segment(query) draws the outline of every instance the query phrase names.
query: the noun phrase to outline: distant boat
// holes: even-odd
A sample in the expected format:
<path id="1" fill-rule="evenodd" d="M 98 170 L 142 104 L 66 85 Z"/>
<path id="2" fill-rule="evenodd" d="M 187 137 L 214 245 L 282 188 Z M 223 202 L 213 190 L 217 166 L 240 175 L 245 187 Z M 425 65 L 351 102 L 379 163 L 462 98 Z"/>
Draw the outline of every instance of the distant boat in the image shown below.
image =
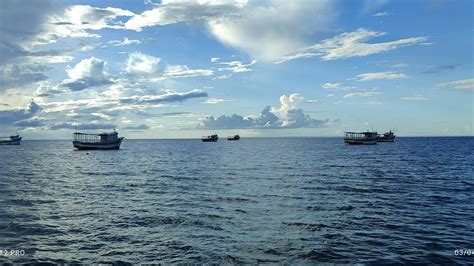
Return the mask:
<path id="1" fill-rule="evenodd" d="M 238 134 L 233 136 L 229 136 L 228 135 L 227 140 L 232 141 L 241 139 L 240 138 L 240 137 Z"/>
<path id="2" fill-rule="evenodd" d="M 0 137 L 0 145 L 20 145 L 20 143 L 22 139 L 23 138 L 18 135 L 14 135 L 16 136 L 2 137 Z"/>
<path id="3" fill-rule="evenodd" d="M 79 133 L 77 132 L 73 134 L 73 144 L 74 148 L 81 150 L 104 150 L 119 149 L 122 141 L 125 138 L 121 137 L 118 137 L 118 132 L 114 130 L 113 132 L 108 132 L 97 134 L 93 134 Z"/>
<path id="4" fill-rule="evenodd" d="M 203 142 L 217 142 L 218 138 L 218 135 L 216 134 L 212 134 L 214 135 L 207 136 L 203 136 L 202 139 Z"/>
<path id="5" fill-rule="evenodd" d="M 377 132 L 371 132 L 368 131 L 364 132 L 345 132 L 345 137 L 344 139 L 345 143 L 352 145 L 370 145 L 377 144 L 378 139 L 378 135 Z"/>
<path id="6" fill-rule="evenodd" d="M 389 131 L 390 132 L 387 132 L 383 134 L 379 134 L 378 137 L 378 142 L 394 142 L 394 140 L 396 136 L 393 132 Z"/>

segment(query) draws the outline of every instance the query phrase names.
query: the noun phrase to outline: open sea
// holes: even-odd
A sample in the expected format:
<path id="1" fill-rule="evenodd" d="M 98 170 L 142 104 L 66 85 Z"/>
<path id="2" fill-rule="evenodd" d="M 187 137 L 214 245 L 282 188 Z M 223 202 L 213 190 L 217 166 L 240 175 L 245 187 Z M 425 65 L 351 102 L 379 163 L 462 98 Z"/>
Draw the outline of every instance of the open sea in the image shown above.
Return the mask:
<path id="1" fill-rule="evenodd" d="M 239 141 L 232 142 L 222 139 L 215 143 L 204 143 L 199 140 L 124 140 L 120 151 L 74 151 L 71 141 L 23 141 L 21 146 L 0 146 L 0 263 L 28 263 L 41 262 L 64 263 L 234 263 L 238 264 L 273 263 L 303 264 L 326 263 L 386 264 L 391 263 L 474 264 L 474 137 L 397 138 L 394 143 L 382 143 L 372 146 L 350 146 L 344 144 L 342 138 L 248 138 Z"/>

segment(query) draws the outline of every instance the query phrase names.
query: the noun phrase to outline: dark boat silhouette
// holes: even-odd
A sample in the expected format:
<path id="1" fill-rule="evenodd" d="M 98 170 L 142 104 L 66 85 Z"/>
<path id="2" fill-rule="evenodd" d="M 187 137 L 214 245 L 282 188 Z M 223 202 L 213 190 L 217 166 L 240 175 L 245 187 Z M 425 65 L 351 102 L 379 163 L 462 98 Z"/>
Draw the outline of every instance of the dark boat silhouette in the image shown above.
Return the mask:
<path id="1" fill-rule="evenodd" d="M 4 137 L 0 137 L 0 145 L 20 145 L 20 143 L 22 139 L 23 138 L 18 135 L 13 135 L 15 136 Z"/>
<path id="2" fill-rule="evenodd" d="M 378 135 L 378 142 L 394 142 L 394 140 L 396 136 L 392 131 L 388 131 L 390 132 L 387 132 L 383 134 Z"/>
<path id="3" fill-rule="evenodd" d="M 238 134 L 233 136 L 229 136 L 228 135 L 227 140 L 232 141 L 241 139 L 240 138 L 240 137 Z"/>
<path id="4" fill-rule="evenodd" d="M 217 142 L 218 138 L 218 135 L 216 134 L 212 134 L 214 135 L 204 136 L 202 137 L 202 141 L 205 142 Z"/>

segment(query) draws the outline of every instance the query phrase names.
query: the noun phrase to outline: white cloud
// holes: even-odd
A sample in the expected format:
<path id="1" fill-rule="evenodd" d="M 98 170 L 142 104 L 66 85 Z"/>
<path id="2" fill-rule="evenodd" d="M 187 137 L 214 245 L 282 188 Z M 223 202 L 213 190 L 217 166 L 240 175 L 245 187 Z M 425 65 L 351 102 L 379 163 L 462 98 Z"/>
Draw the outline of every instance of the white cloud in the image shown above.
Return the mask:
<path id="1" fill-rule="evenodd" d="M 90 58 L 82 60 L 72 68 L 66 70 L 67 73 L 70 79 L 80 79 L 90 77 L 94 77 L 103 78 L 104 76 L 104 68 L 105 62 L 97 58 L 93 57 Z"/>
<path id="2" fill-rule="evenodd" d="M 311 100 L 306 100 L 306 103 L 310 103 L 315 104 L 320 103 L 320 100 L 314 99 L 309 99 Z"/>
<path id="3" fill-rule="evenodd" d="M 60 37 L 71 37 L 75 38 L 82 37 L 100 37 L 98 34 L 90 33 L 89 30 L 97 31 L 106 28 L 113 28 L 118 29 L 123 28 L 122 23 L 123 22 L 115 20 L 119 17 L 130 17 L 134 15 L 134 13 L 123 9 L 110 7 L 102 8 L 94 7 L 87 5 L 74 5 L 68 7 L 59 14 L 54 14 L 49 17 L 46 30 L 42 35 L 40 40 L 36 44 L 49 43 Z"/>
<path id="4" fill-rule="evenodd" d="M 219 62 L 218 61 L 222 58 L 214 57 L 213 58 L 212 57 L 210 61 L 213 63 Z"/>
<path id="5" fill-rule="evenodd" d="M 214 77 L 213 80 L 219 80 L 228 79 L 232 77 L 232 74 L 227 74 L 229 75 L 223 75 Z"/>
<path id="6" fill-rule="evenodd" d="M 237 16 L 228 16 L 209 21 L 209 27 L 212 34 L 219 40 L 225 44 L 243 50 L 248 53 L 254 58 L 265 60 L 274 60 L 289 52 L 305 45 L 308 39 L 312 36 L 327 30 L 327 27 L 335 16 L 332 6 L 334 2 L 325 0 L 319 1 L 307 0 L 297 1 L 275 0 L 255 2 L 240 9 Z"/>
<path id="7" fill-rule="evenodd" d="M 233 100 L 228 100 L 216 98 L 209 98 L 202 102 L 204 104 L 218 104 L 220 103 L 232 101 Z"/>
<path id="8" fill-rule="evenodd" d="M 297 50 L 282 57 L 280 59 L 277 63 L 282 63 L 291 60 L 301 58 L 306 58 L 316 56 L 326 61 L 354 57 L 368 56 L 368 55 L 386 52 L 402 47 L 415 45 L 426 44 L 427 37 L 416 37 L 401 39 L 395 41 L 375 43 L 368 43 L 367 41 L 371 39 L 385 35 L 383 32 L 377 32 L 361 28 L 355 31 L 343 33 L 332 38 L 324 40 L 319 43 Z"/>
<path id="9" fill-rule="evenodd" d="M 208 69 L 190 69 L 185 65 L 171 65 L 167 66 L 163 73 L 163 77 L 168 78 L 181 77 L 185 77 L 200 76 L 200 75 L 204 76 L 208 76 L 213 75 L 213 71 Z"/>
<path id="10" fill-rule="evenodd" d="M 156 72 L 158 69 L 158 63 L 159 63 L 161 59 L 160 58 L 138 52 L 132 52 L 134 53 L 130 54 L 127 60 L 127 65 L 125 69 L 127 73 L 143 73 L 148 74 Z"/>
<path id="11" fill-rule="evenodd" d="M 393 15 L 389 12 L 379 12 L 372 15 L 372 16 L 376 17 L 387 16 Z"/>
<path id="12" fill-rule="evenodd" d="M 321 87 L 325 89 L 332 90 L 343 90 L 354 89 L 357 87 L 345 85 L 341 83 L 330 83 L 328 82 L 321 85 Z"/>
<path id="13" fill-rule="evenodd" d="M 187 1 L 162 1 L 160 5 L 154 7 L 153 9 L 145 11 L 141 14 L 137 14 L 130 18 L 124 25 L 125 28 L 133 30 L 140 31 L 145 27 L 164 25 L 187 22 L 199 21 L 206 22 L 206 21 L 232 15 L 236 11 L 243 5 L 246 4 L 244 2 L 232 1 L 194 1 L 191 0 Z"/>
<path id="14" fill-rule="evenodd" d="M 452 89 L 462 91 L 470 92 L 474 92 L 474 78 L 470 79 L 459 80 L 443 83 L 436 84 L 437 87 L 441 88 Z"/>
<path id="15" fill-rule="evenodd" d="M 399 99 L 406 101 L 425 101 L 429 99 L 421 95 L 413 95 L 415 96 L 410 96 L 402 97 Z"/>
<path id="16" fill-rule="evenodd" d="M 65 70 L 70 78 L 65 80 L 61 83 L 61 86 L 65 87 L 72 91 L 78 91 L 92 87 L 96 87 L 105 85 L 114 83 L 113 82 L 105 71 L 104 67 L 106 63 L 103 60 L 93 57 L 86 59 L 82 60 L 72 68 Z"/>
<path id="17" fill-rule="evenodd" d="M 325 89 L 337 89 L 341 88 L 341 85 L 343 84 L 339 83 L 324 83 L 321 87 Z"/>
<path id="18" fill-rule="evenodd" d="M 139 40 L 128 39 L 127 37 L 123 37 L 125 38 L 122 40 L 112 40 L 107 42 L 107 44 L 114 46 L 122 46 L 134 44 L 140 44 L 143 42 Z"/>
<path id="19" fill-rule="evenodd" d="M 231 46 L 244 50 L 257 58 L 268 59 L 273 59 L 304 45 L 307 39 L 313 35 L 327 30 L 326 26 L 332 21 L 334 13 L 332 7 L 332 2 L 327 0 L 317 1 L 306 0 L 298 1 L 271 0 L 267 2 L 259 2 L 247 3 L 247 1 L 204 1 L 200 0 L 190 1 L 163 1 L 151 9 L 139 14 L 133 14 L 130 19 L 123 24 L 122 28 L 140 31 L 145 27 L 191 22 L 201 22 L 208 25 L 210 32 L 220 41 Z M 103 23 L 95 23 L 102 27 L 112 27 L 119 28 L 120 25 Z M 132 15 L 127 12 L 126 16 Z M 113 18 L 108 20 L 114 22 Z"/>
<path id="20" fill-rule="evenodd" d="M 367 92 L 355 92 L 346 94 L 343 98 L 349 98 L 357 96 L 364 97 L 371 97 L 373 96 L 382 94 L 381 92 L 371 91 Z"/>
<path id="21" fill-rule="evenodd" d="M 358 81 L 364 81 L 377 80 L 384 79 L 388 80 L 401 79 L 408 78 L 409 76 L 403 73 L 397 72 L 390 71 L 386 72 L 376 72 L 360 74 L 355 77 L 358 78 Z"/>
<path id="22" fill-rule="evenodd" d="M 326 127 L 332 125 L 335 121 L 313 119 L 301 109 L 298 108 L 298 104 L 304 100 L 304 97 L 298 93 L 287 95 L 282 95 L 280 98 L 280 105 L 278 108 L 269 106 L 265 107 L 259 115 L 243 117 L 243 116 L 235 114 L 228 116 L 223 115 L 216 118 L 210 116 L 203 119 L 197 127 L 199 129 L 228 129 L 249 128 L 272 129 L 291 128 L 314 127 Z"/>
<path id="23" fill-rule="evenodd" d="M 151 104 L 171 102 L 177 102 L 182 101 L 193 98 L 207 97 L 209 95 L 201 90 L 195 89 L 190 91 L 181 93 L 179 92 L 168 91 L 162 94 L 156 95 L 146 95 L 138 96 L 124 97 L 120 99 L 120 102 L 126 104 L 134 103 L 135 104 L 144 104 L 148 103 Z"/>
<path id="24" fill-rule="evenodd" d="M 243 62 L 239 61 L 221 62 L 216 63 L 218 64 L 227 65 L 227 67 L 223 68 L 219 68 L 219 71 L 226 71 L 224 70 L 230 71 L 235 73 L 248 72 L 253 70 L 250 68 L 249 67 L 257 63 L 257 61 L 255 60 L 251 60 L 253 61 L 245 65 Z"/>

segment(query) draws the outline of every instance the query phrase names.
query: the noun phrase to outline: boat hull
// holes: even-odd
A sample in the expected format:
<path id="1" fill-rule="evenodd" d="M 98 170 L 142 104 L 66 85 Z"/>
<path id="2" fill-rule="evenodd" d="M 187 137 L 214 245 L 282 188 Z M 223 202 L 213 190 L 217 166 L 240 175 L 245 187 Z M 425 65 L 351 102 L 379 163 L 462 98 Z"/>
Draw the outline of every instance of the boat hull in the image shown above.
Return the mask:
<path id="1" fill-rule="evenodd" d="M 394 142 L 395 137 L 391 138 L 380 138 L 379 137 L 378 142 Z"/>
<path id="2" fill-rule="evenodd" d="M 12 141 L 0 141 L 0 145 L 20 145 L 21 139 L 22 138 Z"/>
<path id="3" fill-rule="evenodd" d="M 373 145 L 377 144 L 377 140 L 354 140 L 346 139 L 345 142 L 346 144 L 353 145 Z"/>
<path id="4" fill-rule="evenodd" d="M 218 139 L 202 139 L 202 142 L 217 142 Z"/>
<path id="5" fill-rule="evenodd" d="M 94 143 L 82 142 L 77 141 L 73 141 L 73 145 L 75 149 L 82 150 L 113 150 L 120 149 L 121 141 L 122 143 L 123 138 L 119 138 L 116 142 L 102 143 L 98 142 Z"/>

